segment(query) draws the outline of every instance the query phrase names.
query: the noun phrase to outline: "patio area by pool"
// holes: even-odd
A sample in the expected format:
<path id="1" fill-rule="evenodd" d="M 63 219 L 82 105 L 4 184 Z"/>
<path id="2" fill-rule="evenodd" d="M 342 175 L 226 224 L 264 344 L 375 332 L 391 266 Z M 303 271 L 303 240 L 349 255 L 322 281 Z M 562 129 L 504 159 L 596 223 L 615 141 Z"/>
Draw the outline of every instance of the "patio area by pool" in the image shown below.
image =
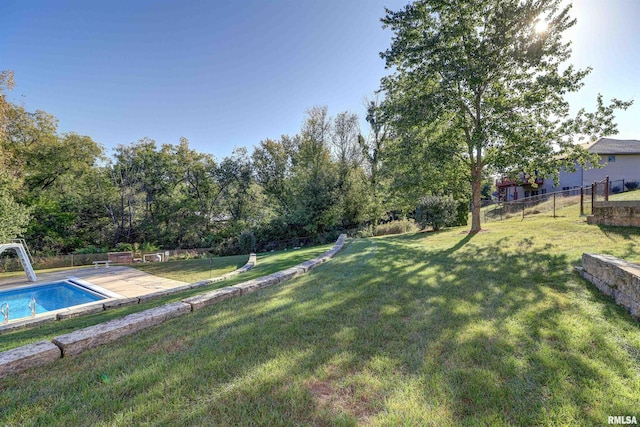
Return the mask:
<path id="1" fill-rule="evenodd" d="M 133 268 L 122 266 L 111 266 L 107 268 L 96 268 L 92 267 L 64 270 L 51 273 L 37 273 L 37 283 L 46 283 L 65 280 L 71 277 L 76 277 L 125 297 L 137 297 L 159 291 L 185 285 L 187 283 L 174 280 L 157 277 Z M 28 281 L 26 276 L 23 274 L 17 277 L 6 279 L 0 279 L 0 290 L 11 289 L 16 287 L 35 284 Z"/>

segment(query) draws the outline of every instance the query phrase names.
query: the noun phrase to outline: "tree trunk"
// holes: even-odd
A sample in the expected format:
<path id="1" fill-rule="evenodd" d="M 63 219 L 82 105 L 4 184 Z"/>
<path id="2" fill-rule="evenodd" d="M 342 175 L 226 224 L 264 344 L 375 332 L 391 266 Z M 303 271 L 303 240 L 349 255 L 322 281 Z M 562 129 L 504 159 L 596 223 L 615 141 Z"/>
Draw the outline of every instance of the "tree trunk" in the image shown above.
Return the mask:
<path id="1" fill-rule="evenodd" d="M 471 165 L 472 187 L 472 221 L 470 233 L 478 233 L 481 229 L 480 215 L 481 205 L 482 172 L 482 167 L 479 165 Z"/>

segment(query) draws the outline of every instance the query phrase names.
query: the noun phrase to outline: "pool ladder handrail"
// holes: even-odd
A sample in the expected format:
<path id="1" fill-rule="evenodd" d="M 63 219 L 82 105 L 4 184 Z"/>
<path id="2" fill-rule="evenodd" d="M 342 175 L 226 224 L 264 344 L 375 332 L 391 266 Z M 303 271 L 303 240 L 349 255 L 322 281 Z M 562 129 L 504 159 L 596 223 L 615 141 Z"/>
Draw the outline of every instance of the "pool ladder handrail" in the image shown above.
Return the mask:
<path id="1" fill-rule="evenodd" d="M 28 301 L 27 304 L 28 307 L 31 311 L 31 317 L 35 317 L 36 313 L 36 298 L 32 296 Z"/>
<path id="2" fill-rule="evenodd" d="M 0 306 L 0 315 L 1 313 L 4 317 L 4 319 L 3 323 L 8 323 L 9 313 L 9 304 L 5 302 L 1 305 Z"/>

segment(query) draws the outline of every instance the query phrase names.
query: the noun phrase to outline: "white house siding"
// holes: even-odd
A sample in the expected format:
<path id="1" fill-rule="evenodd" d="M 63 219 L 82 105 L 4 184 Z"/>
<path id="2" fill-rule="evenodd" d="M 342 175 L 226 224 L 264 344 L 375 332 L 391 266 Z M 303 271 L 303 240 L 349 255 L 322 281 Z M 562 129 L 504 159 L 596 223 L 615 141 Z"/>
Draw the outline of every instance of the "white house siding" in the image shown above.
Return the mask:
<path id="1" fill-rule="evenodd" d="M 583 186 L 583 170 L 580 166 L 576 164 L 576 172 L 568 172 L 563 169 L 560 170 L 559 177 L 559 181 L 558 185 L 554 185 L 554 181 L 553 178 L 545 178 L 544 182 L 539 188 L 546 190 L 547 193 L 550 193 L 563 190 L 564 189 L 569 189 Z"/>
<path id="2" fill-rule="evenodd" d="M 559 176 L 559 184 L 555 186 L 552 178 L 546 178 L 544 184 L 540 186 L 540 190 L 545 189 L 547 193 L 584 186 L 588 186 L 597 181 L 603 181 L 608 175 L 611 182 L 620 180 L 631 181 L 640 181 L 640 154 L 615 154 L 615 162 L 608 163 L 609 155 L 600 155 L 601 163 L 606 165 L 600 169 L 592 168 L 584 169 L 576 164 L 576 171 L 572 173 L 561 170 Z"/>
<path id="3" fill-rule="evenodd" d="M 605 154 L 600 155 L 601 163 L 606 163 L 605 167 L 601 169 L 588 169 L 584 171 L 583 186 L 589 185 L 596 181 L 600 181 L 609 176 L 610 181 L 616 181 L 620 180 L 631 181 L 640 181 L 640 154 L 620 154 L 610 155 Z M 615 162 L 608 162 L 609 156 L 615 156 Z"/>

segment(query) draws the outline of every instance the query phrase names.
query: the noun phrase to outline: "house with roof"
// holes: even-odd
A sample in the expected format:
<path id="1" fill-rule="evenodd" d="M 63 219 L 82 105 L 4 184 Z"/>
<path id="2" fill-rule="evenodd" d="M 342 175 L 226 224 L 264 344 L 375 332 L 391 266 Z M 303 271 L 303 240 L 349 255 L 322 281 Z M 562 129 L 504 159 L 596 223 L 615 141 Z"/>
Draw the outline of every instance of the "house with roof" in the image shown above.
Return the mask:
<path id="1" fill-rule="evenodd" d="M 537 185 L 526 184 L 523 176 L 520 180 L 513 180 L 503 179 L 496 182 L 500 199 L 504 201 L 516 200 L 523 197 L 527 197 L 588 186 L 597 181 L 603 181 L 608 175 L 610 183 L 610 191 L 614 193 L 625 191 L 625 185 L 630 182 L 640 182 L 640 140 L 621 140 L 609 138 L 601 138 L 596 141 L 581 145 L 588 151 L 598 155 L 600 164 L 605 166 L 601 168 L 583 168 L 577 164 L 575 172 L 560 170 L 558 186 L 554 184 L 554 180 L 535 177 L 533 181 Z"/>

